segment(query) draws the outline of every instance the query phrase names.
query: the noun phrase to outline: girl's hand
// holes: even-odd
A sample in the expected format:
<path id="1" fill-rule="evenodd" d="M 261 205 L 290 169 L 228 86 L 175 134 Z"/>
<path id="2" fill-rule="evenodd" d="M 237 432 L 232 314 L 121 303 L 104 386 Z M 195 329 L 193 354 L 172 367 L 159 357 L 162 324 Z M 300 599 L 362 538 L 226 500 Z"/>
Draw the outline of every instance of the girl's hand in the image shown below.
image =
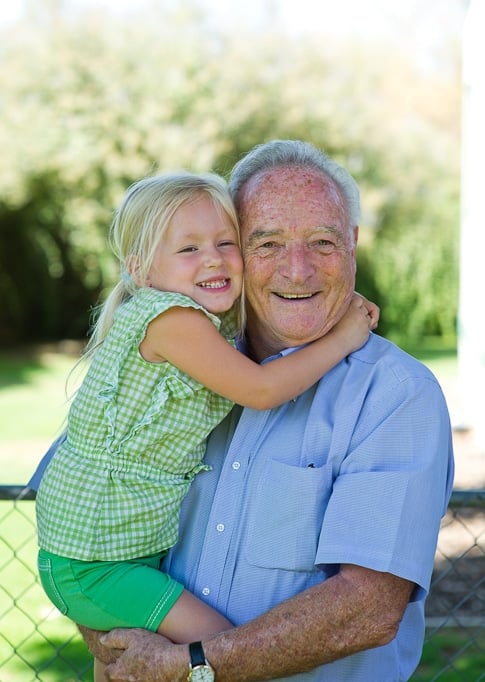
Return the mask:
<path id="1" fill-rule="evenodd" d="M 377 328 L 380 315 L 380 310 L 378 306 L 360 294 L 354 292 L 353 300 L 356 298 L 360 298 L 362 301 L 364 306 L 367 311 L 369 319 L 369 329 L 373 330 Z"/>
<path id="2" fill-rule="evenodd" d="M 348 354 L 357 350 L 364 345 L 368 338 L 369 330 L 376 329 L 379 317 L 379 308 L 375 305 L 355 292 L 347 311 L 343 317 L 331 331 L 331 335 L 337 337 L 340 347 L 344 349 Z"/>

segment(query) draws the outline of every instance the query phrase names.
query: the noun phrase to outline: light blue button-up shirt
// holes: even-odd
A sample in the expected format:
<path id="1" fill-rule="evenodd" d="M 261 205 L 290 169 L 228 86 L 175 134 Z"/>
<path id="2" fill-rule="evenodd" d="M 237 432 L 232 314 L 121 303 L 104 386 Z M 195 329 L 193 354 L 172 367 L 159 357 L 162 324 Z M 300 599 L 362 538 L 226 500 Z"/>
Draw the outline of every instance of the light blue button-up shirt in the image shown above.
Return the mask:
<path id="1" fill-rule="evenodd" d="M 435 378 L 424 366 L 381 337 L 371 334 L 368 343 L 333 369 L 320 382 L 297 399 L 269 412 L 236 408 L 210 436 L 205 460 L 213 469 L 197 476 L 183 505 L 179 542 L 170 555 L 164 569 L 237 625 L 251 620 L 280 602 L 336 573 L 341 562 L 392 573 L 418 585 L 405 613 L 396 638 L 386 646 L 370 649 L 287 679 L 296 682 L 397 682 L 408 680 L 419 662 L 424 634 L 424 601 L 429 587 L 439 527 L 451 493 L 453 477 L 452 437 L 445 399 Z M 29 484 L 36 489 L 43 469 L 55 448 L 54 444 Z"/>
<path id="2" fill-rule="evenodd" d="M 365 651 L 288 679 L 300 682 L 393 682 L 408 680 L 420 659 L 424 633 L 424 600 L 429 587 L 440 521 L 449 500 L 453 476 L 452 438 L 446 403 L 436 379 L 427 368 L 383 338 L 372 334 L 366 346 L 340 363 L 315 386 L 295 400 L 268 412 L 237 408 L 213 433 L 207 446 L 206 459 L 213 471 L 201 473 L 193 484 L 183 508 L 179 542 L 170 555 L 165 570 L 238 625 L 251 620 L 282 601 L 334 575 L 343 562 L 394 574 L 417 584 L 413 599 L 407 608 L 396 638 L 388 645 Z"/>

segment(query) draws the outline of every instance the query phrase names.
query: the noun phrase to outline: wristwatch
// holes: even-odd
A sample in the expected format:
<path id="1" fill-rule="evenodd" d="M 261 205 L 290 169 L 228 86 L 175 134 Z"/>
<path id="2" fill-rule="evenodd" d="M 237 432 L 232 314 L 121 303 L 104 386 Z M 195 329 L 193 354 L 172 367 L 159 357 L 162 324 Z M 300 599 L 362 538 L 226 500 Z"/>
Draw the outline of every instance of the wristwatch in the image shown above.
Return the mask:
<path id="1" fill-rule="evenodd" d="M 187 678 L 188 682 L 215 682 L 215 671 L 207 661 L 201 642 L 197 641 L 189 644 L 189 648 L 190 660 L 188 677 Z"/>

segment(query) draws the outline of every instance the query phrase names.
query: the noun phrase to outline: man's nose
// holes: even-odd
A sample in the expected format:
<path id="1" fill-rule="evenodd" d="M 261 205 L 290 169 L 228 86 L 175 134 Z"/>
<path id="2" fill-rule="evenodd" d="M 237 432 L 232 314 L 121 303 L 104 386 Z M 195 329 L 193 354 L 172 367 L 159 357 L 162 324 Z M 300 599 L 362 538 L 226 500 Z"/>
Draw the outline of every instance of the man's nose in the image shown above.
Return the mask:
<path id="1" fill-rule="evenodd" d="M 305 244 L 295 243 L 288 245 L 282 258 L 279 269 L 281 274 L 295 282 L 304 282 L 314 273 L 314 265 L 310 254 Z"/>

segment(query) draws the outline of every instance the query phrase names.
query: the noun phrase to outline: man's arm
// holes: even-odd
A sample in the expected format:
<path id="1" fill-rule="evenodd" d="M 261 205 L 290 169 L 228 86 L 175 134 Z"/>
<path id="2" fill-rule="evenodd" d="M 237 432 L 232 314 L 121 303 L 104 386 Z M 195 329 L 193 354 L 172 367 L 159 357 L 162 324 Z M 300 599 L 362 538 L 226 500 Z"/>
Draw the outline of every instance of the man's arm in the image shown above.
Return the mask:
<path id="1" fill-rule="evenodd" d="M 352 565 L 344 565 L 338 574 L 282 603 L 251 622 L 203 641 L 206 657 L 215 669 L 217 682 L 258 682 L 300 673 L 360 651 L 386 644 L 394 638 L 413 589 L 413 583 L 395 576 Z M 108 679 L 138 682 L 186 682 L 188 667 L 187 645 L 172 645 L 158 635 L 141 630 L 116 630 L 103 638 L 105 643 L 115 649 L 126 649 L 118 661 L 107 668 Z"/>

